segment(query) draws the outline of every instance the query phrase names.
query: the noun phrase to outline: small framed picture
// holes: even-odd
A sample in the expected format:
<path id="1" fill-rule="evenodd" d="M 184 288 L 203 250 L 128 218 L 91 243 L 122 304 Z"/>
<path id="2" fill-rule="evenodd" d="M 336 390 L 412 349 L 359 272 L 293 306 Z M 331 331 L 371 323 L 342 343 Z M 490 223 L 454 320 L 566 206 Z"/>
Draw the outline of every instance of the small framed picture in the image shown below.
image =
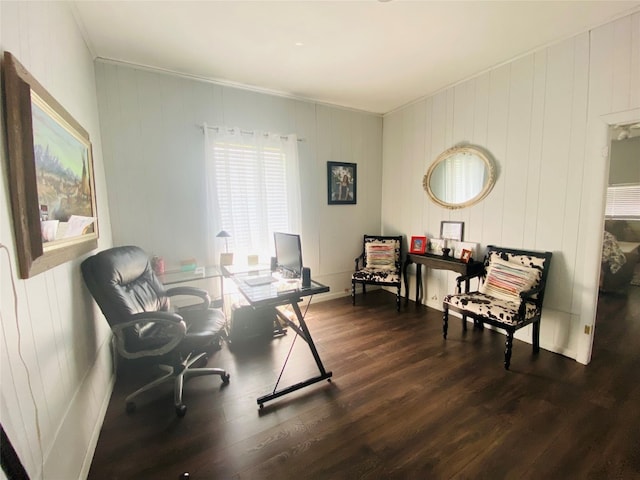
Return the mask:
<path id="1" fill-rule="evenodd" d="M 461 253 L 461 257 L 460 258 L 462 262 L 467 263 L 471 260 L 472 252 L 472 251 L 467 249 L 463 249 Z"/>
<path id="2" fill-rule="evenodd" d="M 435 254 L 438 255 L 442 255 L 443 253 L 442 249 L 446 247 L 446 241 L 443 239 L 437 238 L 433 238 L 429 241 L 429 245 L 428 249 L 429 253 Z"/>
<path id="3" fill-rule="evenodd" d="M 441 226 L 440 237 L 444 239 L 449 239 L 457 241 L 463 241 L 464 222 L 441 221 Z"/>
<path id="4" fill-rule="evenodd" d="M 353 163 L 335 162 L 327 162 L 328 205 L 341 204 L 357 204 L 357 164 Z"/>
<path id="5" fill-rule="evenodd" d="M 410 249 L 410 253 L 420 254 L 424 254 L 426 250 L 427 246 L 427 238 L 424 236 L 412 236 L 411 239 Z"/>

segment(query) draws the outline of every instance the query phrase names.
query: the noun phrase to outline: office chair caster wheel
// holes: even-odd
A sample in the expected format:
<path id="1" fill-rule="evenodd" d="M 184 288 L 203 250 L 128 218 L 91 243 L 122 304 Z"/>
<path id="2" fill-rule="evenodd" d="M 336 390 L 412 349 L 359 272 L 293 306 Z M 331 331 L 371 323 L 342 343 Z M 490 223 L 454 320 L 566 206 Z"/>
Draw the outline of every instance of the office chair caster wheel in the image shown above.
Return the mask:
<path id="1" fill-rule="evenodd" d="M 131 414 L 135 412 L 136 408 L 136 404 L 133 402 L 127 402 L 126 405 L 126 412 L 127 414 Z"/>
<path id="2" fill-rule="evenodd" d="M 187 407 L 185 404 L 181 404 L 175 407 L 176 415 L 181 418 L 184 417 L 187 411 Z"/>
<path id="3" fill-rule="evenodd" d="M 230 374 L 227 373 L 227 374 L 221 376 L 222 381 L 224 385 L 228 385 L 230 380 Z"/>

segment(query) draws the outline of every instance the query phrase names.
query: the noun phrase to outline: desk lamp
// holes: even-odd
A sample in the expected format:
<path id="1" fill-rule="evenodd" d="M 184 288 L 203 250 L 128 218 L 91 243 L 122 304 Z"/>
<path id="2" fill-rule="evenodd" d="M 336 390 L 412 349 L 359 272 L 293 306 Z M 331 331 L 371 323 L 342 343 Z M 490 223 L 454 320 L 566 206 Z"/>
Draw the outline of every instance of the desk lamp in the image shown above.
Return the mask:
<path id="1" fill-rule="evenodd" d="M 227 266 L 233 264 L 233 253 L 228 253 L 228 240 L 231 236 L 227 231 L 222 230 L 215 236 L 218 238 L 224 238 L 225 242 L 225 252 L 220 254 L 220 263 L 219 261 L 220 266 Z"/>

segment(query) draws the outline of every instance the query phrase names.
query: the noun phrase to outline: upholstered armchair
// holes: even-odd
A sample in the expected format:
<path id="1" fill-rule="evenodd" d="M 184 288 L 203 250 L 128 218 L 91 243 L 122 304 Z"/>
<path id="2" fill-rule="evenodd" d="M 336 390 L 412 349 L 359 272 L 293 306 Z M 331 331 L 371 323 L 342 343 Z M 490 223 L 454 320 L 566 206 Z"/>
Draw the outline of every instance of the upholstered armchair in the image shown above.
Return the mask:
<path id="1" fill-rule="evenodd" d="M 362 293 L 366 295 L 366 285 L 390 286 L 397 288 L 396 301 L 397 310 L 400 310 L 402 266 L 402 236 L 380 236 L 364 235 L 363 246 L 363 251 L 355 260 L 355 271 L 352 276 L 352 302 L 355 306 L 356 284 L 362 284 Z"/>
<path id="2" fill-rule="evenodd" d="M 190 377 L 213 374 L 220 376 L 224 384 L 229 383 L 229 374 L 221 368 L 194 368 L 196 364 L 206 362 L 207 353 L 220 347 L 220 340 L 225 324 L 225 318 L 221 311 L 210 308 L 210 299 L 207 291 L 187 286 L 177 287 L 166 290 L 153 271 L 148 255 L 140 248 L 133 246 L 124 246 L 108 249 L 86 259 L 81 265 L 83 277 L 90 292 L 106 318 L 113 332 L 118 353 L 126 360 L 154 357 L 159 367 L 165 374 L 126 397 L 126 407 L 128 414 L 135 410 L 134 398 L 143 393 L 167 381 L 174 381 L 174 404 L 177 416 L 183 417 L 186 412 L 186 406 L 182 401 L 184 381 Z M 195 306 L 178 309 L 170 307 L 170 298 L 177 295 L 194 296 L 197 300 Z"/>
<path id="3" fill-rule="evenodd" d="M 457 293 L 445 296 L 443 303 L 443 337 L 447 338 L 449 309 L 461 313 L 463 330 L 467 328 L 466 316 L 474 318 L 474 326 L 482 328 L 485 323 L 506 331 L 504 365 L 505 369 L 509 369 L 512 352 L 513 339 L 515 331 L 532 323 L 532 341 L 534 354 L 539 351 L 540 323 L 546 283 L 552 256 L 552 252 L 543 252 L 511 249 L 488 245 L 483 270 L 468 276 L 458 276 L 457 281 Z M 461 284 L 472 277 L 479 277 L 481 282 L 478 291 L 461 294 Z"/>

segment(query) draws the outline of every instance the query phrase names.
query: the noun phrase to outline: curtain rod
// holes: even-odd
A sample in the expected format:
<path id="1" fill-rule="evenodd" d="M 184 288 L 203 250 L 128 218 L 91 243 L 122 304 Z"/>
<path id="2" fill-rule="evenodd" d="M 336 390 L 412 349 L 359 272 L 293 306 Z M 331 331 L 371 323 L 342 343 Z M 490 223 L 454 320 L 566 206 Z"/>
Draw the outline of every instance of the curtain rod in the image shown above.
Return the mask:
<path id="1" fill-rule="evenodd" d="M 212 126 L 198 125 L 197 127 L 203 131 L 204 134 L 204 129 L 207 128 L 218 131 L 223 127 Z M 241 129 L 239 130 L 241 134 L 251 135 L 255 135 L 255 131 L 249 130 L 243 130 Z M 298 143 L 299 142 L 305 142 L 307 138 L 297 138 Z M 280 135 L 281 140 L 282 139 L 286 139 L 289 138 L 285 135 Z M 232 131 L 233 129 L 228 127 L 228 131 Z M 265 132 L 264 136 L 268 136 L 268 132 Z"/>

